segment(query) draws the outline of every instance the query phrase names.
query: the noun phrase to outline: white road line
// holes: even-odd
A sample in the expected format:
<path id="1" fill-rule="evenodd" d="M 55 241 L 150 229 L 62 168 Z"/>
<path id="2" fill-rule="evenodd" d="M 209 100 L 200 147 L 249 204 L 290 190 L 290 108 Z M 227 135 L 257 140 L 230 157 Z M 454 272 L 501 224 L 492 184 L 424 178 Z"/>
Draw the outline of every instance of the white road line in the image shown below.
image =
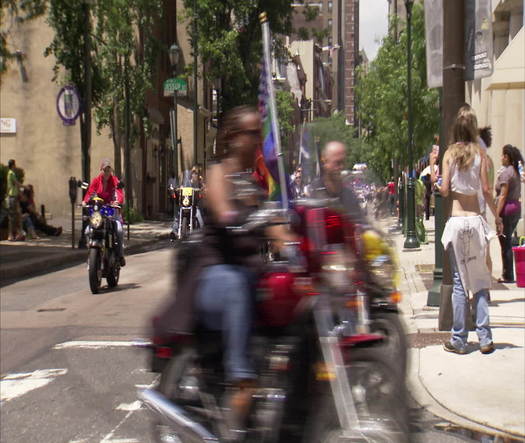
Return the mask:
<path id="1" fill-rule="evenodd" d="M 67 369 L 44 369 L 26 373 L 9 374 L 0 380 L 0 402 L 6 402 L 23 395 L 33 390 L 44 386 L 51 382 L 56 376 L 67 374 Z"/>
<path id="2" fill-rule="evenodd" d="M 89 349 L 99 349 L 115 347 L 132 347 L 138 342 L 134 341 L 68 341 L 70 342 L 59 343 L 52 348 L 57 350 L 62 349 L 68 349 L 72 348 Z"/>
<path id="3" fill-rule="evenodd" d="M 116 407 L 117 410 L 130 411 L 135 411 L 140 409 L 142 405 L 142 402 L 137 400 L 138 401 L 136 401 L 132 403 L 123 403 Z"/>
<path id="4" fill-rule="evenodd" d="M 114 435 L 117 431 L 127 420 L 136 410 L 141 409 L 140 408 L 130 408 L 124 418 L 117 424 L 113 430 L 104 437 L 100 442 L 101 443 L 135 443 L 137 440 L 127 439 L 113 439 Z M 158 375 L 151 384 L 145 386 L 148 388 L 151 388 L 157 383 Z M 136 401 L 130 405 L 135 405 L 135 403 L 141 403 L 140 401 Z M 121 406 L 125 404 L 121 404 Z M 119 407 L 116 408 L 119 409 Z"/>

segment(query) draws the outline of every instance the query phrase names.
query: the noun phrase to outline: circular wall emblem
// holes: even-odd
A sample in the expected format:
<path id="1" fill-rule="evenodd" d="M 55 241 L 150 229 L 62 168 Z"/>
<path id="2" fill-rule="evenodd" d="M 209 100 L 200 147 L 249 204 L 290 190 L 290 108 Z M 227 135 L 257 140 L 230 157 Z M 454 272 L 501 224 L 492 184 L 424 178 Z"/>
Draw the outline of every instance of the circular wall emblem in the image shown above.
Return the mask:
<path id="1" fill-rule="evenodd" d="M 74 125 L 75 121 L 78 117 L 80 113 L 81 104 L 79 95 L 76 88 L 73 86 L 64 86 L 60 91 L 57 97 L 57 111 L 65 126 L 66 125 Z"/>

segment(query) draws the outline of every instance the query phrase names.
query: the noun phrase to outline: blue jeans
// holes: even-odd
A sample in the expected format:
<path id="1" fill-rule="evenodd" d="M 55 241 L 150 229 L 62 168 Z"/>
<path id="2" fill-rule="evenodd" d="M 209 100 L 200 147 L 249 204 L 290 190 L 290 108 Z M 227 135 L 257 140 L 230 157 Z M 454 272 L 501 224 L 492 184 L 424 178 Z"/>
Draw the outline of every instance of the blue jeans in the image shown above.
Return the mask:
<path id="1" fill-rule="evenodd" d="M 213 330 L 221 330 L 224 343 L 224 363 L 226 375 L 229 380 L 250 379 L 256 378 L 249 356 L 249 345 L 253 320 L 254 298 L 254 275 L 246 269 L 240 266 L 226 265 L 213 265 L 205 268 L 200 278 L 197 295 L 196 305 L 200 320 L 206 328 Z"/>
<path id="2" fill-rule="evenodd" d="M 458 349 L 464 349 L 467 343 L 468 335 L 468 331 L 466 318 L 468 310 L 468 295 L 464 289 L 460 276 L 452 247 L 449 247 L 449 253 L 453 279 L 452 307 L 453 311 L 453 322 L 451 344 Z M 481 346 L 489 345 L 492 341 L 492 335 L 489 323 L 489 310 L 488 303 L 489 293 L 488 289 L 483 289 L 474 294 L 474 308 L 476 312 L 476 332 Z"/>

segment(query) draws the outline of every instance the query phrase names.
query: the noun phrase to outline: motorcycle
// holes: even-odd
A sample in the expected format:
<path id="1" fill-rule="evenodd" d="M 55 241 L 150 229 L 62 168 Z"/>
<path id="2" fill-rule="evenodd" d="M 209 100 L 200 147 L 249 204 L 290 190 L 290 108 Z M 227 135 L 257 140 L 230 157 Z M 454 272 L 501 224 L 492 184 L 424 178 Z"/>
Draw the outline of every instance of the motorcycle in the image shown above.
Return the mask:
<path id="1" fill-rule="evenodd" d="M 112 288 L 118 285 L 120 274 L 120 260 L 117 252 L 118 248 L 118 238 L 116 222 L 120 215 L 120 206 L 104 204 L 104 200 L 94 195 L 87 204 L 87 211 L 88 215 L 85 216 L 89 223 L 86 230 L 86 234 L 88 247 L 88 268 L 90 289 L 93 294 L 97 294 L 99 292 L 103 278 L 106 278 L 108 287 Z M 117 185 L 122 188 L 122 184 Z"/>
<path id="2" fill-rule="evenodd" d="M 360 249 L 362 241 L 358 227 L 344 216 L 330 201 L 309 199 L 297 202 L 290 227 L 301 237 L 299 242 L 288 245 L 288 260 L 269 262 L 258 286 L 257 324 L 253 337 L 254 360 L 259 374 L 259 386 L 253 400 L 247 428 L 242 436 L 232 434 L 227 425 L 227 414 L 221 406 L 228 393 L 223 380 L 221 340 L 219 336 L 199 328 L 193 336 L 154 336 L 150 345 L 152 371 L 161 373 L 158 388 L 140 391 L 138 396 L 155 415 L 154 433 L 157 441 L 207 442 L 212 441 L 281 442 L 300 441 L 315 443 L 353 439 L 363 441 L 408 442 L 408 431 L 404 376 L 382 347 L 384 335 L 371 332 L 371 309 L 377 310 L 376 315 L 392 303 L 384 299 L 385 291 L 371 298 L 366 292 L 378 279 L 364 278 L 361 264 L 365 258 L 374 264 L 382 254 L 370 250 L 374 242 L 368 239 L 366 248 Z M 279 213 L 267 209 L 254 213 L 243 227 L 238 228 L 241 232 L 270 225 Z"/>
<path id="3" fill-rule="evenodd" d="M 171 186 L 167 189 L 170 195 L 178 207 L 178 219 L 174 220 L 172 231 L 170 236 L 171 240 L 185 240 L 193 231 L 202 227 L 198 215 L 198 207 L 201 197 L 201 188 L 193 188 L 191 181 L 191 175 L 190 171 L 185 171 L 182 187 L 175 188 Z"/>

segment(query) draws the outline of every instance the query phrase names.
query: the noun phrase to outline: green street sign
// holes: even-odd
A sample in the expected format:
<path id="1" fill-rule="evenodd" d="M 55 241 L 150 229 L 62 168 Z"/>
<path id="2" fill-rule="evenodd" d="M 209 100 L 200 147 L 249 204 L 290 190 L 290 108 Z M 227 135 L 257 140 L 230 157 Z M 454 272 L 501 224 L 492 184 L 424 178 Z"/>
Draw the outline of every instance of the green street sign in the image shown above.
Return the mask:
<path id="1" fill-rule="evenodd" d="M 183 95 L 181 96 L 187 95 L 187 83 L 186 79 L 182 78 L 170 78 L 165 81 L 163 85 L 164 97 L 169 97 L 173 96 L 174 91 L 177 91 L 177 95 Z"/>

